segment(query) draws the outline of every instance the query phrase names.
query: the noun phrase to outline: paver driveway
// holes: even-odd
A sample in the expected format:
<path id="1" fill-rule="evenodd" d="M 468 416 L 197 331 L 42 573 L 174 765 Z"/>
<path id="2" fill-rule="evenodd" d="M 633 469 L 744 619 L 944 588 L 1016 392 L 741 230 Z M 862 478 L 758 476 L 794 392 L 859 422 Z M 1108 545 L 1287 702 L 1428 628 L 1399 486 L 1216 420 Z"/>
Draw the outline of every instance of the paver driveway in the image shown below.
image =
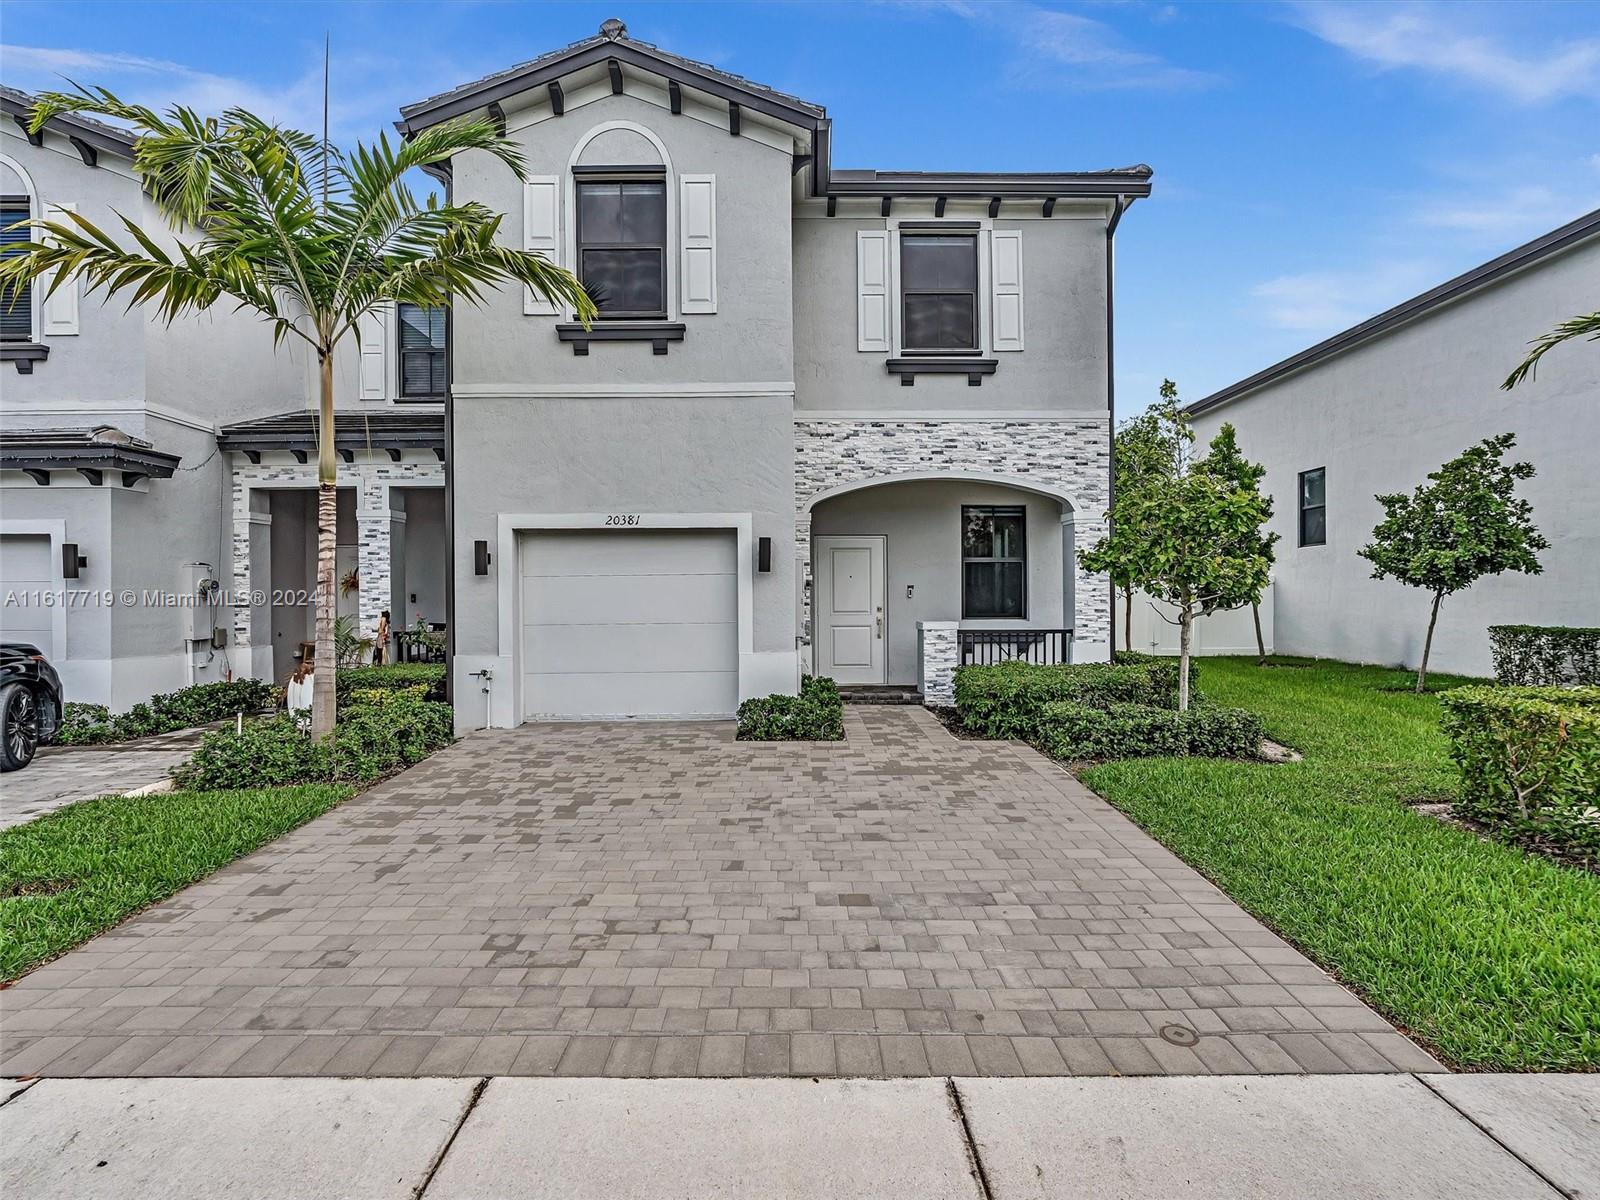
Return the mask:
<path id="1" fill-rule="evenodd" d="M 862 1074 L 1174 1073 L 1439 1069 L 1411 1042 L 1058 767 L 1021 744 L 957 741 L 920 708 L 850 708 L 845 745 L 735 743 L 729 724 L 576 724 L 477 734 L 0 992 L 0 1073 L 57 1075 Z"/>

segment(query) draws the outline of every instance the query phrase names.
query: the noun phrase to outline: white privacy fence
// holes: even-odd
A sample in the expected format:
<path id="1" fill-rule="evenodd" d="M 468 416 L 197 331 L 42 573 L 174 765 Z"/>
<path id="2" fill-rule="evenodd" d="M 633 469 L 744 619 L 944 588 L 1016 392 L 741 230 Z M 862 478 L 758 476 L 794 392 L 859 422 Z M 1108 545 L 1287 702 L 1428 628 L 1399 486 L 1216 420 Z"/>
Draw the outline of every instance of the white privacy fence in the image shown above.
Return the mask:
<path id="1" fill-rule="evenodd" d="M 1255 654 L 1257 646 L 1251 609 L 1247 607 L 1221 612 L 1196 620 L 1192 649 L 1197 655 Z M 1179 652 L 1179 629 L 1176 623 L 1176 608 L 1135 591 L 1131 625 L 1133 650 L 1152 654 L 1175 655 Z M 1260 606 L 1261 627 L 1267 653 L 1273 652 L 1273 586 L 1269 584 Z M 1124 647 L 1122 624 L 1126 610 L 1124 598 L 1119 594 L 1116 601 L 1117 649 Z"/>

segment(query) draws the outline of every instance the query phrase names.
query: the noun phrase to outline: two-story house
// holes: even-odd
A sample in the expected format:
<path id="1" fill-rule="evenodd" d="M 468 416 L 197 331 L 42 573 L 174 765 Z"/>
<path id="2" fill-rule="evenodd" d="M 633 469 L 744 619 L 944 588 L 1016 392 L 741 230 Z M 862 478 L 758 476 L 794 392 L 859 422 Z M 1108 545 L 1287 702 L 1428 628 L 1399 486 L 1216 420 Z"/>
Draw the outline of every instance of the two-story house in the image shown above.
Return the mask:
<path id="1" fill-rule="evenodd" d="M 52 292 L 43 280 L 0 310 L 0 638 L 38 645 L 60 670 L 68 699 L 125 708 L 157 692 L 230 677 L 285 678 L 313 636 L 316 364 L 292 341 L 274 349 L 268 327 L 226 304 L 168 325 L 143 309 L 88 294 L 80 280 Z M 440 312 L 387 311 L 339 354 L 336 379 L 337 443 L 340 455 L 339 607 L 370 639 L 385 609 L 396 627 L 444 621 L 444 317 Z M 0 87 L 0 225 L 9 244 L 28 239 L 17 222 L 78 213 L 128 245 L 124 216 L 165 244 L 177 237 L 142 192 L 132 166 L 134 139 L 122 129 L 76 114 L 57 117 L 38 133 L 28 131 L 33 97 Z"/>
<path id="2" fill-rule="evenodd" d="M 454 699 L 461 727 L 510 726 L 532 718 L 729 715 L 744 697 L 794 689 L 803 671 L 830 675 L 844 685 L 910 685 L 943 695 L 952 653 L 1094 660 L 1109 656 L 1111 615 L 1107 582 L 1081 572 L 1074 550 L 1102 532 L 1110 485 L 1112 236 L 1127 205 L 1150 192 L 1150 168 L 1040 174 L 924 173 L 834 169 L 825 109 L 635 40 L 613 19 L 595 37 L 402 109 L 405 134 L 468 114 L 492 116 L 520 146 L 531 171 L 523 183 L 486 154 L 459 155 L 448 174 L 452 198 L 507 212 L 506 235 L 576 271 L 601 308 L 591 329 L 532 297 L 505 292 L 452 313 L 448 425 Z"/>

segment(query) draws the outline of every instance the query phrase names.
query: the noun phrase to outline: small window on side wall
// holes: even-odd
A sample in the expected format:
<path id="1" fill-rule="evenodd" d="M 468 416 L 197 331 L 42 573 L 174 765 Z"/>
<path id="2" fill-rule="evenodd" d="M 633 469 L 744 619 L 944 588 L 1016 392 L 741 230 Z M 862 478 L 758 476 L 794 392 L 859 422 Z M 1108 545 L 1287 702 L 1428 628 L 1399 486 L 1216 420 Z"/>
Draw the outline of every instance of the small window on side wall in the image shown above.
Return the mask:
<path id="1" fill-rule="evenodd" d="M 1298 528 L 1300 546 L 1324 545 L 1326 540 L 1325 468 L 1318 468 L 1299 473 Z"/>
<path id="2" fill-rule="evenodd" d="M 22 283 L 13 287 L 0 288 L 0 340 L 11 342 L 29 342 L 33 337 L 32 283 Z M 20 246 L 29 242 L 31 231 L 27 226 L 16 229 L 10 227 L 31 218 L 29 199 L 26 195 L 17 196 L 7 195 L 0 198 L 0 256 L 11 257 L 20 252 Z"/>
<path id="3" fill-rule="evenodd" d="M 983 506 L 962 506 L 962 527 L 963 617 L 971 619 L 1023 619 L 1026 615 L 1025 509 L 1021 506 Z"/>
<path id="4" fill-rule="evenodd" d="M 659 319 L 667 316 L 666 252 L 667 243 L 665 179 L 659 177 L 580 181 L 577 185 L 577 223 L 578 273 L 586 291 L 594 301 L 602 319 Z"/>
<path id="5" fill-rule="evenodd" d="M 443 308 L 427 308 L 402 303 L 398 308 L 400 336 L 400 363 L 399 394 L 402 399 L 442 398 L 447 390 L 446 345 L 446 314 Z"/>
<path id="6" fill-rule="evenodd" d="M 903 232 L 900 244 L 901 324 L 903 350 L 908 353 L 973 353 L 979 350 L 978 255 L 976 233 Z"/>

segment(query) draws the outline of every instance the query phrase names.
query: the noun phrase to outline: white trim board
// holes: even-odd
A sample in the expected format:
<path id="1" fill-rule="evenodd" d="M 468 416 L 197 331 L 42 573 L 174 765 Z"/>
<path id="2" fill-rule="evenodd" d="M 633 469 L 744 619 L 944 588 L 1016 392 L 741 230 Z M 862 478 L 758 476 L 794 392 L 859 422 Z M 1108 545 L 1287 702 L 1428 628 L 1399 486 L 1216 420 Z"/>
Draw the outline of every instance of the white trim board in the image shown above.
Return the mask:
<path id="1" fill-rule="evenodd" d="M 733 397 L 738 398 L 793 397 L 795 390 L 794 382 L 771 382 L 689 383 L 590 383 L 542 385 L 523 383 L 493 383 L 478 385 L 452 385 L 454 400 L 491 399 L 592 399 L 654 397 L 693 398 L 702 397 Z"/>
<path id="2" fill-rule="evenodd" d="M 1033 410 L 1011 411 L 959 410 L 885 410 L 809 410 L 796 408 L 793 416 L 794 422 L 818 421 L 891 423 L 897 421 L 932 422 L 942 421 L 1045 422 L 1090 422 L 1103 425 L 1107 417 L 1105 411 L 1049 411 Z"/>

